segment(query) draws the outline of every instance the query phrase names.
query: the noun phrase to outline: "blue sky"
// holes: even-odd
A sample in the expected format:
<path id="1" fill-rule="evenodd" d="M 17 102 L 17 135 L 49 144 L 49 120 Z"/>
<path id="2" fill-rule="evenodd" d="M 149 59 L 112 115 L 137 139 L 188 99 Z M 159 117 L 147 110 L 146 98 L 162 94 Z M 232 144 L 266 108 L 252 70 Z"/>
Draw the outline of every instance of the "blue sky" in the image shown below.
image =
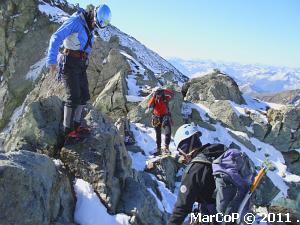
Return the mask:
<path id="1" fill-rule="evenodd" d="M 141 42 L 164 57 L 178 57 L 186 59 L 208 59 L 239 62 L 244 63 L 256 63 L 281 66 L 300 67 L 300 0 L 294 0 L 181 0 L 106 0 L 102 1 L 90 0 L 68 0 L 72 3 L 79 3 L 83 8 L 90 3 L 96 5 L 100 3 L 107 3 L 112 9 L 112 24 L 124 32 L 134 37 Z"/>

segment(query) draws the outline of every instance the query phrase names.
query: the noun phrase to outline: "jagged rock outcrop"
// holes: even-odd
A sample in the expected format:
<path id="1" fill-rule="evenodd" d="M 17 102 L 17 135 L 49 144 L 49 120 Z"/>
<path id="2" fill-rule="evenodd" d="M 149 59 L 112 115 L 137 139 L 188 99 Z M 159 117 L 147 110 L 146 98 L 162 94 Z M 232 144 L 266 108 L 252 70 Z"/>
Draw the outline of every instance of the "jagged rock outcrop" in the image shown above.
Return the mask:
<path id="1" fill-rule="evenodd" d="M 177 171 L 179 169 L 179 165 L 172 156 L 162 156 L 162 157 L 151 159 L 147 162 L 147 171 L 148 171 L 156 176 L 159 180 L 164 182 L 168 188 L 172 191 L 174 191 Z"/>
<path id="2" fill-rule="evenodd" d="M 275 223 L 270 223 L 273 225 L 299 225 L 300 214 L 296 211 L 289 208 L 287 208 L 284 206 L 273 205 L 268 208 L 268 213 L 276 215 L 274 219 L 275 219 Z"/>
<path id="3" fill-rule="evenodd" d="M 132 145 L 136 143 L 136 141 L 134 137 L 133 133 L 130 129 L 130 122 L 127 117 L 121 117 L 116 121 L 115 125 L 117 128 L 121 137 L 124 141 L 125 145 Z"/>
<path id="4" fill-rule="evenodd" d="M 245 132 L 247 131 L 242 120 L 241 120 L 239 116 L 236 112 L 231 104 L 231 102 L 226 100 L 218 100 L 220 101 L 208 102 L 206 101 L 202 103 L 207 106 L 208 106 L 211 112 L 211 117 L 222 122 L 225 126 L 227 126 L 232 129 Z"/>
<path id="5" fill-rule="evenodd" d="M 64 95 L 64 91 L 63 84 L 56 81 L 54 77 L 49 74 L 45 74 L 41 80 L 31 93 L 27 97 L 24 103 L 23 115 L 18 119 L 5 141 L 4 146 L 5 151 L 25 149 L 42 153 L 52 156 L 56 155 L 58 150 L 61 139 L 60 138 L 60 128 L 62 120 L 62 116 L 63 104 L 62 99 Z"/>
<path id="6" fill-rule="evenodd" d="M 46 156 L 27 151 L 19 151 L 17 152 L 11 152 L 4 154 L 0 154 L 0 174 L 1 172 L 0 182 L 1 192 L 6 194 L 0 194 L 0 212 L 1 210 L 0 221 L 1 225 L 15 224 L 22 225 L 31 225 L 36 224 L 53 225 L 64 224 L 73 225 L 73 213 L 75 206 L 75 200 L 72 193 L 71 184 L 67 176 L 55 166 L 54 162 Z"/>
<path id="7" fill-rule="evenodd" d="M 300 175 L 300 153 L 297 151 L 290 151 L 288 152 L 284 152 L 283 154 L 285 161 L 286 164 L 289 172 L 294 173 L 292 174 Z"/>
<path id="8" fill-rule="evenodd" d="M 128 112 L 128 110 L 126 106 L 127 101 L 126 98 L 126 88 L 125 73 L 121 71 L 120 71 L 111 78 L 107 84 L 104 89 L 99 95 L 95 101 L 94 105 L 96 109 L 107 114 L 114 120 L 116 120 L 121 117 L 126 115 Z"/>
<path id="9" fill-rule="evenodd" d="M 257 94 L 256 97 L 262 100 L 267 102 L 271 102 L 281 104 L 295 104 L 300 98 L 300 89 L 295 89 L 297 90 L 292 90 L 284 91 L 279 93 L 273 94 Z"/>
<path id="10" fill-rule="evenodd" d="M 124 55 L 121 54 L 119 49 L 113 48 L 112 47 L 109 42 L 105 42 L 98 37 L 93 47 L 93 50 L 90 59 L 90 64 L 87 71 L 89 79 L 89 87 L 93 97 L 92 97 L 94 101 L 98 96 L 105 88 L 108 82 L 118 73 L 125 74 L 127 75 L 131 69 Z M 108 95 L 112 93 L 106 93 Z M 125 87 L 120 86 L 123 88 Z"/>
<path id="11" fill-rule="evenodd" d="M 220 73 L 217 71 L 213 73 L 208 75 L 195 78 L 191 80 L 184 86 L 183 90 L 186 100 L 196 103 L 200 101 L 214 102 L 216 100 L 230 100 L 238 104 L 244 104 L 245 102 L 244 98 L 243 98 L 238 86 L 234 80 L 230 77 L 226 75 Z"/>
<path id="12" fill-rule="evenodd" d="M 130 223 L 133 225 L 139 225 L 166 224 L 167 220 L 165 214 L 158 209 L 156 200 L 154 196 L 148 191 L 146 186 L 140 184 L 139 181 L 132 178 L 128 178 L 125 183 L 125 187 L 123 188 L 123 192 L 118 208 L 118 210 L 127 214 L 131 216 Z"/>
<path id="13" fill-rule="evenodd" d="M 266 206 L 270 204 L 270 203 L 276 196 L 280 191 L 271 180 L 268 176 L 264 176 L 260 183 L 255 192 L 253 201 L 255 205 L 260 206 Z"/>
<path id="14" fill-rule="evenodd" d="M 286 152 L 290 150 L 296 149 L 300 148 L 300 108 L 290 107 L 285 109 L 284 109 L 279 116 L 272 117 L 272 122 L 273 124 L 270 131 L 266 135 L 264 139 L 262 139 L 266 142 L 271 144 L 279 150 L 279 151 Z"/>
<path id="15" fill-rule="evenodd" d="M 49 39 L 53 31 L 57 26 L 57 24 L 52 24 L 46 16 L 40 13 L 37 2 L 34 0 L 28 0 L 24 1 L 20 0 L 6 0 L 0 3 L 0 74 L 1 90 L 0 97 L 1 101 L 0 108 L 0 129 L 4 127 L 8 121 L 12 113 L 16 107 L 22 104 L 27 94 L 33 87 L 34 80 L 38 77 L 41 70 L 45 64 L 45 52 L 47 48 Z M 29 72 L 36 69 L 35 74 L 30 74 Z M 7 87 L 3 89 L 2 87 Z"/>
<path id="16" fill-rule="evenodd" d="M 110 211 L 110 212 L 115 213 L 116 208 L 121 195 L 121 190 L 123 189 L 126 178 L 131 176 L 131 160 L 125 148 L 123 140 L 121 140 L 116 128 L 109 122 L 108 118 L 104 117 L 101 113 L 91 110 L 85 119 L 87 123 L 92 129 L 91 133 L 84 141 L 64 146 L 61 150 L 60 157 L 68 169 L 75 177 L 84 179 L 91 184 L 102 200 Z"/>

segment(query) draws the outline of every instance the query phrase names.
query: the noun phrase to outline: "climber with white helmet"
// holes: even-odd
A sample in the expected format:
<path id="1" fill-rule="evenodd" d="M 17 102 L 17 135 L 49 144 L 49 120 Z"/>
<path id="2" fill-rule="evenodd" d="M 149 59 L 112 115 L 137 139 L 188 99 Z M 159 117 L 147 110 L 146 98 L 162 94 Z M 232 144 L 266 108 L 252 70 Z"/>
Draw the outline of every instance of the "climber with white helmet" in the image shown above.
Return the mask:
<path id="1" fill-rule="evenodd" d="M 215 189 L 215 183 L 211 164 L 207 163 L 190 163 L 201 154 L 210 144 L 202 146 L 200 138 L 202 134 L 194 124 L 184 124 L 176 132 L 174 139 L 175 144 L 178 151 L 184 158 L 187 163 L 189 163 L 183 175 L 176 203 L 172 214 L 168 222 L 168 225 L 178 225 L 182 224 L 186 217 L 192 212 L 193 205 L 196 201 L 201 204 L 201 214 L 213 215 L 216 213 L 215 204 L 215 199 L 212 197 Z M 210 151 L 210 154 L 216 157 L 220 156 L 222 151 L 215 151 L 217 152 Z"/>
<path id="2" fill-rule="evenodd" d="M 88 56 L 91 50 L 94 39 L 93 35 L 96 30 L 98 32 L 109 25 L 111 18 L 111 13 L 110 8 L 104 4 L 97 7 L 93 10 L 87 11 L 81 8 L 65 21 L 52 36 L 50 40 L 47 59 L 47 64 L 51 74 L 58 72 L 59 76 L 64 82 L 67 98 L 64 107 L 64 116 L 63 121 L 64 133 L 66 137 L 76 137 L 81 131 L 85 130 L 81 125 L 81 118 L 83 109 L 90 97 L 86 70 L 88 65 Z M 64 48 L 63 53 L 57 62 L 58 51 L 62 43 Z"/>

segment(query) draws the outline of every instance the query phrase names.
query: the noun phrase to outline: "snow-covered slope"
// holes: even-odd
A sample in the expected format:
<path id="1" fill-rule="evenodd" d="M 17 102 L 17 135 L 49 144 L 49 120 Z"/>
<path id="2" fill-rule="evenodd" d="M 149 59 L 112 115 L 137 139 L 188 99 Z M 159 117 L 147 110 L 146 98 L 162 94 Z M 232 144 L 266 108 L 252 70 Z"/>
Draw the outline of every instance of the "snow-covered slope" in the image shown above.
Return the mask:
<path id="1" fill-rule="evenodd" d="M 300 89 L 300 68 L 296 68 L 280 67 L 260 65 L 250 64 L 242 64 L 208 60 L 185 60 L 176 58 L 172 58 L 168 60 L 184 74 L 191 78 L 203 75 L 213 71 L 213 69 L 218 69 L 234 78 L 239 85 L 242 90 L 246 93 L 250 94 L 255 93 L 273 93 L 282 91 L 287 90 Z"/>
<path id="2" fill-rule="evenodd" d="M 186 80 L 187 78 L 178 70 L 171 64 L 156 53 L 148 48 L 137 40 L 129 35 L 124 33 L 117 28 L 113 26 L 108 26 L 107 28 L 100 33 L 101 38 L 107 41 L 113 36 L 118 36 L 120 41 L 120 45 L 130 48 L 136 56 L 137 60 L 139 61 L 145 66 L 156 74 L 159 74 L 170 71 L 173 71 L 176 76 L 177 80 L 178 81 L 182 82 Z"/>

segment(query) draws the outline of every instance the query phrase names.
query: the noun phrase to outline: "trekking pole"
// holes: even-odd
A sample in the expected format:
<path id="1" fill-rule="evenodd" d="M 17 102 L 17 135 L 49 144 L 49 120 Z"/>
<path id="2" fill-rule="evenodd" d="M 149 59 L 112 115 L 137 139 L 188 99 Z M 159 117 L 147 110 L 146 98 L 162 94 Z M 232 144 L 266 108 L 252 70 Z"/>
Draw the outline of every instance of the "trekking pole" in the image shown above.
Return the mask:
<path id="1" fill-rule="evenodd" d="M 254 192 L 264 176 L 265 176 L 270 167 L 271 166 L 266 163 L 263 163 L 262 167 L 256 176 L 254 180 L 249 189 L 249 190 L 243 200 L 238 210 L 239 219 L 238 220 L 237 224 L 240 224 L 241 222 L 241 217 L 244 209 L 250 198 Z"/>

